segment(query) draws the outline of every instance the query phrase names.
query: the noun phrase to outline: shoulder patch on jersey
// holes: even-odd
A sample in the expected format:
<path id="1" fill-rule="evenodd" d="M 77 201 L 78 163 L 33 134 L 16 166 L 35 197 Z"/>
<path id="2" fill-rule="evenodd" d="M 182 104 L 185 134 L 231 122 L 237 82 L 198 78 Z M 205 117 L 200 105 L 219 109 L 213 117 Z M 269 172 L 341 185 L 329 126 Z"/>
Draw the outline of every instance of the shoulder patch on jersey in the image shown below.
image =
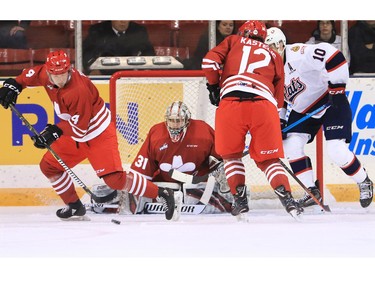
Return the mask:
<path id="1" fill-rule="evenodd" d="M 298 52 L 300 48 L 300 46 L 295 46 L 290 49 L 290 50 L 294 52 Z"/>

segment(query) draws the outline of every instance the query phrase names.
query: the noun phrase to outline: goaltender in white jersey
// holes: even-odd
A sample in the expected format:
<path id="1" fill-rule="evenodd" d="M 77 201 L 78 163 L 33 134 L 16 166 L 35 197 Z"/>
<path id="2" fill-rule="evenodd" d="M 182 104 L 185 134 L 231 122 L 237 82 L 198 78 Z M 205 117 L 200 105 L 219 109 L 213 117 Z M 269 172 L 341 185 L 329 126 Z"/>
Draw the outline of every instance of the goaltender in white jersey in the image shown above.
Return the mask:
<path id="1" fill-rule="evenodd" d="M 322 125 L 323 126 L 327 153 L 334 163 L 338 165 L 344 173 L 350 177 L 357 183 L 360 193 L 360 204 L 364 209 L 371 204 L 373 197 L 373 184 L 357 157 L 350 151 L 347 144 L 351 142 L 352 134 L 351 124 L 352 120 L 352 114 L 349 102 L 345 94 L 345 88 L 349 78 L 348 64 L 342 52 L 326 42 L 312 45 L 299 43 L 286 46 L 286 37 L 280 29 L 273 27 L 267 30 L 267 37 L 265 43 L 278 52 L 284 60 L 285 81 L 284 86 L 284 97 L 291 110 L 287 122 L 285 107 L 280 113 L 280 121 L 283 129 L 287 124 L 292 124 L 323 105 L 327 104 L 331 106 L 289 130 L 287 134 L 283 135 L 283 143 L 286 156 L 295 174 L 309 189 L 316 198 L 321 200 L 321 194 L 318 184 L 314 181 L 311 160 L 304 152 L 304 146 L 312 141 Z M 307 207 L 317 203 L 307 194 L 297 202 L 302 206 Z"/>

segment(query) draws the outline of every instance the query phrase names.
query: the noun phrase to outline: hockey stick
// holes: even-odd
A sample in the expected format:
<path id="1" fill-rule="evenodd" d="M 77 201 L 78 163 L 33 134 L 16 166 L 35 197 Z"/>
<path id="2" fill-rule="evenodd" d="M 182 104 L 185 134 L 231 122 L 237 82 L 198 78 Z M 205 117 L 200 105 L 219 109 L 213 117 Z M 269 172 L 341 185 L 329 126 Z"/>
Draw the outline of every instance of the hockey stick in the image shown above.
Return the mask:
<path id="1" fill-rule="evenodd" d="M 215 184 L 215 178 L 213 177 L 209 177 L 207 181 L 206 186 L 201 197 L 199 201 L 203 204 L 206 205 L 207 205 L 210 200 L 211 196 L 212 195 Z"/>
<path id="2" fill-rule="evenodd" d="M 207 181 L 210 175 L 210 173 L 207 174 L 202 176 L 195 176 L 181 172 L 175 169 L 171 169 L 169 172 L 170 177 L 178 181 L 185 183 L 196 184 Z"/>
<path id="3" fill-rule="evenodd" d="M 213 177 L 208 177 L 206 181 L 208 181 L 207 182 L 202 195 L 200 199 L 199 198 L 199 203 L 203 204 L 202 206 L 206 207 L 206 206 L 210 200 L 215 184 L 215 178 Z M 172 169 L 169 171 L 170 177 L 182 183 L 195 184 L 189 181 L 194 177 L 191 175 L 186 174 L 175 169 Z M 217 168 L 217 165 L 215 165 L 215 168 Z"/>
<path id="4" fill-rule="evenodd" d="M 205 205 L 195 204 L 190 204 L 186 205 L 182 205 L 181 212 L 181 213 L 188 214 L 195 214 L 193 215 L 201 214 L 204 210 L 206 206 Z M 146 214 L 164 214 L 166 210 L 163 210 L 163 206 L 162 203 L 152 203 L 148 202 L 146 203 L 145 204 L 144 211 L 146 211 Z M 115 209 L 120 207 L 119 204 L 115 204 L 95 203 L 90 203 L 88 204 L 84 204 L 85 208 L 102 208 Z"/>
<path id="5" fill-rule="evenodd" d="M 309 194 L 310 196 L 324 211 L 331 212 L 331 211 L 328 205 L 323 205 L 311 192 L 298 178 L 283 161 L 280 158 L 280 162 L 281 164 L 284 168 L 293 178 L 305 191 L 305 192 Z"/>
<path id="6" fill-rule="evenodd" d="M 169 175 L 173 178 L 179 181 L 187 183 L 197 184 L 201 182 L 206 182 L 208 179 L 212 174 L 212 172 L 202 176 L 194 176 L 189 174 L 183 173 L 174 169 L 169 170 Z M 332 105 L 330 102 L 321 106 L 312 112 L 306 115 L 300 119 L 286 127 L 281 131 L 284 133 L 296 126 L 325 109 L 330 107 Z M 247 152 L 244 152 L 242 157 L 243 157 L 249 154 L 248 150 Z"/>
<path id="7" fill-rule="evenodd" d="M 282 130 L 283 134 L 284 133 L 288 131 L 294 127 L 298 125 L 311 117 L 317 114 L 325 109 L 330 107 L 332 104 L 333 103 L 329 102 L 325 104 L 324 104 L 315 110 L 301 118 L 295 122 L 289 125 Z"/>
<path id="8" fill-rule="evenodd" d="M 190 204 L 192 205 L 182 205 L 181 209 L 181 213 L 186 214 L 195 214 L 193 215 L 201 214 L 204 210 L 206 206 L 207 205 L 194 204 Z M 164 214 L 165 212 L 161 203 L 146 203 L 144 207 L 145 214 Z"/>
<path id="9" fill-rule="evenodd" d="M 44 144 L 45 146 L 58 162 L 64 169 L 69 175 L 74 180 L 91 196 L 94 201 L 101 203 L 107 202 L 113 199 L 117 196 L 117 191 L 115 191 L 108 195 L 103 197 L 99 197 L 92 193 L 91 191 L 78 177 L 65 163 L 48 144 Z M 39 137 L 40 135 L 36 130 L 28 121 L 18 110 L 13 104 L 8 105 L 11 109 L 20 119 L 28 128 L 34 134 Z"/>
<path id="10" fill-rule="evenodd" d="M 214 177 L 211 176 L 213 172 L 210 173 L 203 176 L 195 176 L 184 173 L 179 171 L 175 169 L 171 169 L 168 174 L 174 179 L 183 183 L 193 184 L 197 184 L 203 182 L 207 182 L 207 183 L 201 198 L 200 201 L 202 204 L 207 205 L 210 199 L 214 189 L 215 181 Z"/>

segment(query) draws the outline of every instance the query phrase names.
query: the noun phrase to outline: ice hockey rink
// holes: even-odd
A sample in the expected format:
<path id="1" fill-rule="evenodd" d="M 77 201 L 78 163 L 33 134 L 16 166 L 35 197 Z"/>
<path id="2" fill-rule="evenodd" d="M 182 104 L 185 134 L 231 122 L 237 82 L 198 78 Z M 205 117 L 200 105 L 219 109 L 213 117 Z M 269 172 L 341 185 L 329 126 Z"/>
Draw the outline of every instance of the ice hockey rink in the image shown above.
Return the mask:
<path id="1" fill-rule="evenodd" d="M 255 280 L 288 280 L 298 278 L 305 280 L 359 280 L 363 277 L 370 280 L 375 259 L 375 203 L 363 210 L 358 203 L 331 203 L 330 207 L 332 212 L 321 212 L 316 208 L 306 210 L 302 222 L 297 222 L 282 209 L 253 209 L 248 213 L 247 222 L 238 222 L 236 218 L 228 214 L 206 215 L 186 215 L 182 214 L 179 221 L 166 221 L 163 215 L 128 215 L 87 213 L 91 221 L 61 221 L 55 216 L 56 206 L 40 207 L 0 207 L 0 272 L 9 278 L 1 280 L 25 280 L 37 274 L 39 280 L 70 280 L 68 271 L 84 278 L 129 280 L 125 276 L 133 276 L 138 280 L 152 279 L 199 280 L 207 279 L 230 280 L 237 277 L 252 281 L 254 276 L 259 276 Z M 165 271 L 174 272 L 170 279 L 165 275 Z M 119 220 L 121 224 L 112 224 L 111 219 Z"/>

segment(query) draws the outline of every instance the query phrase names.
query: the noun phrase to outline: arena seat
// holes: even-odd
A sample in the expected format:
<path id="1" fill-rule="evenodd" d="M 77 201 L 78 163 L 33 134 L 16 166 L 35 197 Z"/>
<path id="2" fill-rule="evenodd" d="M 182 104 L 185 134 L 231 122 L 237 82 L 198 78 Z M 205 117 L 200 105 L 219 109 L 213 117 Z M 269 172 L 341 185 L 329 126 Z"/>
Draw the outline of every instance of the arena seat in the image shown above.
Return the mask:
<path id="1" fill-rule="evenodd" d="M 4 48 L 0 50 L 0 76 L 16 76 L 20 74 L 23 69 L 32 66 L 32 49 L 8 49 Z"/>

